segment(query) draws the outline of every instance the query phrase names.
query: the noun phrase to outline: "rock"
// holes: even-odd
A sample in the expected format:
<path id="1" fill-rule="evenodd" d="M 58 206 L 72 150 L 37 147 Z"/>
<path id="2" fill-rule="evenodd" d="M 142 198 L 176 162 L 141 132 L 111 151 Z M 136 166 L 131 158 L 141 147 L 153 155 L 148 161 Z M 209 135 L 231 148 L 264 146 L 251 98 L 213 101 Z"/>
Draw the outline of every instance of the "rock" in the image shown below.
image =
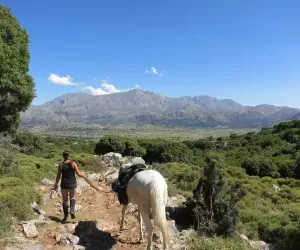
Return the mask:
<path id="1" fill-rule="evenodd" d="M 7 247 L 3 249 L 8 250 L 30 250 L 28 249 L 33 250 L 42 250 L 45 248 L 39 244 L 35 243 L 23 243 L 25 244 L 18 245 L 15 247 Z M 0 249 L 2 249 L 1 247 Z"/>
<path id="2" fill-rule="evenodd" d="M 57 199 L 59 195 L 57 194 L 59 193 L 54 190 L 53 189 L 50 193 L 50 199 Z"/>
<path id="3" fill-rule="evenodd" d="M 140 157 L 136 157 L 131 160 L 132 164 L 144 164 L 145 166 L 145 161 Z"/>
<path id="4" fill-rule="evenodd" d="M 119 167 L 128 160 L 126 159 L 124 159 L 121 154 L 112 152 L 106 154 L 101 158 L 103 158 L 103 162 L 109 167 Z"/>
<path id="5" fill-rule="evenodd" d="M 62 235 L 60 233 L 56 233 L 54 237 L 57 244 L 58 243 L 62 240 L 61 239 Z"/>
<path id="6" fill-rule="evenodd" d="M 71 224 L 69 223 L 65 226 L 69 233 L 74 234 L 76 229 L 77 223 L 75 224 Z"/>
<path id="7" fill-rule="evenodd" d="M 122 155 L 119 153 L 110 152 L 106 154 L 102 157 L 104 158 L 108 158 L 106 157 L 114 159 L 118 159 L 122 158 Z"/>
<path id="8" fill-rule="evenodd" d="M 78 244 L 80 239 L 79 238 L 79 237 L 75 235 L 71 235 L 71 234 L 67 236 L 68 241 L 73 245 L 77 245 Z"/>
<path id="9" fill-rule="evenodd" d="M 82 205 L 76 204 L 75 205 L 75 211 L 79 211 L 82 207 Z"/>
<path id="10" fill-rule="evenodd" d="M 42 184 L 45 186 L 54 186 L 54 182 L 46 178 L 45 177 L 42 181 Z"/>
<path id="11" fill-rule="evenodd" d="M 63 235 L 60 237 L 59 244 L 64 245 L 69 245 L 70 243 L 70 242 L 66 236 Z"/>
<path id="12" fill-rule="evenodd" d="M 88 174 L 87 176 L 88 180 L 93 181 L 98 181 L 102 179 L 102 177 L 103 179 L 102 174 L 96 173 L 91 173 L 93 174 Z"/>
<path id="13" fill-rule="evenodd" d="M 185 202 L 186 200 L 187 199 L 183 196 L 179 194 L 177 194 L 176 197 L 177 199 L 182 201 Z"/>
<path id="14" fill-rule="evenodd" d="M 113 230 L 114 229 L 114 225 L 109 221 L 106 221 L 105 219 L 103 220 L 98 220 L 96 224 L 97 229 L 104 232 L 107 231 Z"/>
<path id="15" fill-rule="evenodd" d="M 39 210 L 40 214 L 45 216 L 46 214 L 47 213 L 43 210 Z"/>
<path id="16" fill-rule="evenodd" d="M 34 201 L 31 205 L 32 208 L 37 208 L 37 206 L 38 206 L 36 202 Z"/>
<path id="17" fill-rule="evenodd" d="M 116 172 L 112 174 L 108 176 L 107 175 L 107 179 L 112 179 L 110 180 L 117 179 L 119 175 L 119 172 Z"/>
<path id="18" fill-rule="evenodd" d="M 273 189 L 277 192 L 281 191 L 281 188 L 274 184 L 272 184 Z"/>
<path id="19" fill-rule="evenodd" d="M 249 240 L 247 236 L 243 234 L 239 234 L 240 238 L 245 241 L 248 241 Z"/>
<path id="20" fill-rule="evenodd" d="M 33 238 L 37 237 L 39 233 L 38 232 L 36 228 L 35 223 L 31 222 L 27 222 L 29 223 L 26 223 L 22 225 L 23 227 L 24 232 L 27 238 Z"/>
<path id="21" fill-rule="evenodd" d="M 41 191 L 45 191 L 46 190 L 46 186 L 42 186 L 39 188 Z"/>
<path id="22" fill-rule="evenodd" d="M 81 179 L 77 179 L 77 189 L 84 188 L 84 187 L 88 187 L 89 185 L 85 180 L 80 178 Z"/>
<path id="23" fill-rule="evenodd" d="M 170 236 L 174 236 L 179 234 L 179 232 L 177 228 L 174 220 L 170 220 L 169 222 L 168 220 L 168 229 Z"/>
<path id="24" fill-rule="evenodd" d="M 178 206 L 179 205 L 174 202 L 178 200 L 177 199 L 176 197 L 168 197 L 166 208 L 167 213 L 171 214 L 171 216 L 174 212 L 175 214 L 175 211 Z"/>
<path id="25" fill-rule="evenodd" d="M 163 243 L 162 237 L 162 233 L 160 232 L 153 232 L 153 237 L 152 238 L 153 242 L 161 244 Z"/>
<path id="26" fill-rule="evenodd" d="M 87 248 L 84 247 L 79 245 L 75 245 L 72 250 L 83 250 Z"/>
<path id="27" fill-rule="evenodd" d="M 45 217 L 42 213 L 40 216 L 39 214 L 38 220 L 42 220 L 41 221 L 45 220 Z"/>
<path id="28" fill-rule="evenodd" d="M 272 250 L 273 248 L 274 247 L 270 244 L 265 243 L 267 242 L 261 241 L 256 241 L 250 240 L 248 241 L 250 245 L 250 246 L 257 250 Z"/>
<path id="29" fill-rule="evenodd" d="M 172 244 L 172 249 L 175 250 L 182 250 L 184 245 L 182 242 L 176 242 Z"/>

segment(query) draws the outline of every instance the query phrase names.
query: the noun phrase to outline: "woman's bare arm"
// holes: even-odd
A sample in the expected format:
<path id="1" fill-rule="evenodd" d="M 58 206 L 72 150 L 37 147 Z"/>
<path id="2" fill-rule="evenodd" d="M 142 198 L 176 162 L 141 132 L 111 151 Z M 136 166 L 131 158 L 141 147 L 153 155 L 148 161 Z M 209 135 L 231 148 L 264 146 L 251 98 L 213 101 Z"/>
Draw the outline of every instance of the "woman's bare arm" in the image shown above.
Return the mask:
<path id="1" fill-rule="evenodd" d="M 76 173 L 79 177 L 84 177 L 86 176 L 82 173 L 80 171 L 76 163 L 74 162 L 73 161 L 73 166 Z"/>
<path id="2" fill-rule="evenodd" d="M 61 177 L 61 164 L 59 164 L 57 172 L 56 181 L 54 187 L 55 190 L 57 190 L 59 181 Z"/>

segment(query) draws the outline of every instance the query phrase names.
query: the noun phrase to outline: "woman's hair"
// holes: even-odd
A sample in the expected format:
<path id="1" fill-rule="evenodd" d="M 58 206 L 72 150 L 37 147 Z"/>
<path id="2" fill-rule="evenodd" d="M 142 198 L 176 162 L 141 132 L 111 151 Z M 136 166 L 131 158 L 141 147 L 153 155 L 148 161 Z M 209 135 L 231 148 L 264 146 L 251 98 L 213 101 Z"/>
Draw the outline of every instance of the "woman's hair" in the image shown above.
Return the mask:
<path id="1" fill-rule="evenodd" d="M 70 153 L 68 151 L 64 151 L 63 154 L 63 158 L 66 159 L 70 156 Z"/>

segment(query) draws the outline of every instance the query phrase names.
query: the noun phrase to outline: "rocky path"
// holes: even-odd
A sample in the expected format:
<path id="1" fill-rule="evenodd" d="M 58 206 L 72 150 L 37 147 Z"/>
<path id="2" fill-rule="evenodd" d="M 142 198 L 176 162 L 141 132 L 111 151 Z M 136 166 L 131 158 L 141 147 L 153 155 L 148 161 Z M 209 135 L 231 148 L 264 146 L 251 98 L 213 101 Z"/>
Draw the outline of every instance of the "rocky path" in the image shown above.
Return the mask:
<path id="1" fill-rule="evenodd" d="M 111 249 L 118 250 L 124 250 L 128 249 L 133 250 L 146 249 L 147 237 L 146 231 L 144 226 L 145 243 L 141 244 L 137 243 L 139 235 L 138 231 L 137 210 L 136 206 L 130 205 L 125 218 L 125 230 L 119 231 L 121 215 L 121 207 L 118 201 L 114 199 L 114 193 L 105 194 L 99 193 L 88 185 L 82 178 L 79 183 L 76 210 L 76 219 L 72 220 L 70 217 L 66 224 L 60 223 L 63 217 L 63 213 L 61 207 L 61 197 L 58 193 L 50 191 L 52 182 L 44 180 L 40 190 L 44 193 L 45 197 L 44 210 L 38 210 L 35 203 L 32 205 L 36 213 L 36 219 L 28 222 L 22 222 L 16 225 L 17 236 L 15 239 L 16 243 L 11 243 L 7 246 L 0 249 L 10 250 L 25 249 L 40 250 L 44 249 L 65 250 L 78 249 L 101 250 L 107 250 Z M 184 245 L 184 241 L 188 231 L 179 232 L 176 227 L 174 221 L 169 221 L 169 231 L 172 237 L 173 249 L 185 249 Z M 111 190 L 109 183 L 101 182 L 97 179 L 97 175 L 93 174 L 92 178 L 93 182 L 99 189 L 107 192 Z M 156 235 L 154 245 L 154 249 L 162 249 L 160 233 Z"/>

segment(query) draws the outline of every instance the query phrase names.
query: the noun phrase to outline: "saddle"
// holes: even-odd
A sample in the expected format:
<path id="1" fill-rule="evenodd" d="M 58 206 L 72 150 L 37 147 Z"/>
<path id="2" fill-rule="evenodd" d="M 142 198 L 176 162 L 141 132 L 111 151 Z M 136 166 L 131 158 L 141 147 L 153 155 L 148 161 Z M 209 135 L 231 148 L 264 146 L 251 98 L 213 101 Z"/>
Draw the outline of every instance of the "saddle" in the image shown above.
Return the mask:
<path id="1" fill-rule="evenodd" d="M 128 183 L 133 176 L 139 172 L 146 170 L 146 165 L 142 164 L 134 164 L 129 167 L 123 172 L 119 176 L 112 184 L 112 190 L 117 193 L 118 199 L 121 205 L 128 205 L 128 196 L 126 191 Z"/>

